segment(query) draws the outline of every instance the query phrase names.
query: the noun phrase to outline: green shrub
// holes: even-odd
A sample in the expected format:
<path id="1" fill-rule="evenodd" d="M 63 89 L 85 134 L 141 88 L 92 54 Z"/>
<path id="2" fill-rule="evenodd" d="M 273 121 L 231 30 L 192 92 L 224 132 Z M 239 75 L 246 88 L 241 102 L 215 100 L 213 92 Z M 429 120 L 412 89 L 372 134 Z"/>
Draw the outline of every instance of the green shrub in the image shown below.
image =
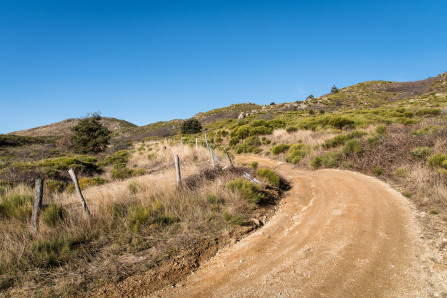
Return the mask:
<path id="1" fill-rule="evenodd" d="M 101 117 L 97 112 L 92 115 L 86 115 L 88 116 L 79 120 L 78 124 L 71 128 L 72 133 L 71 137 L 71 141 L 73 145 L 73 152 L 82 154 L 93 153 L 97 153 L 105 151 L 109 143 L 110 139 L 111 131 L 100 123 Z"/>
<path id="2" fill-rule="evenodd" d="M 260 189 L 258 185 L 242 178 L 236 180 L 228 182 L 227 184 L 227 188 L 234 192 L 237 192 L 241 194 L 242 198 L 250 203 L 254 204 L 258 204 L 264 200 L 265 199 L 265 195 L 264 194 Z"/>
<path id="3" fill-rule="evenodd" d="M 143 175 L 147 174 L 147 170 L 142 168 L 140 168 L 132 170 L 132 177 L 142 176 Z"/>
<path id="4" fill-rule="evenodd" d="M 261 179 L 265 181 L 272 186 L 279 187 L 280 181 L 280 177 L 272 170 L 267 168 L 257 169 L 257 174 Z"/>
<path id="5" fill-rule="evenodd" d="M 447 161 L 447 155 L 443 155 L 439 153 L 435 153 L 427 159 L 428 164 L 432 167 L 443 167 L 443 163 L 446 159 Z"/>
<path id="6" fill-rule="evenodd" d="M 296 144 L 292 146 L 291 146 L 287 153 L 286 157 L 286 161 L 290 163 L 297 164 L 304 156 L 305 158 L 306 152 L 303 144 Z"/>
<path id="7" fill-rule="evenodd" d="M 411 151 L 411 154 L 416 157 L 425 159 L 432 154 L 432 149 L 428 147 L 424 146 L 420 147 L 413 148 Z"/>
<path id="8" fill-rule="evenodd" d="M 149 153 L 147 156 L 147 157 L 149 160 L 153 160 L 156 159 L 157 155 L 156 153 Z"/>
<path id="9" fill-rule="evenodd" d="M 438 126 L 430 125 L 425 127 L 424 127 L 420 129 L 412 131 L 411 134 L 412 135 L 418 136 L 435 134 L 439 132 L 440 127 Z"/>
<path id="10" fill-rule="evenodd" d="M 314 168 L 324 167 L 325 168 L 332 168 L 336 166 L 341 156 L 342 155 L 338 152 L 328 152 L 324 154 L 319 156 L 317 156 L 311 160 L 311 166 Z"/>
<path id="11" fill-rule="evenodd" d="M 345 144 L 347 141 L 352 139 L 361 137 L 367 134 L 366 132 L 362 131 L 355 130 L 347 134 L 344 134 L 338 135 L 330 139 L 329 139 L 324 142 L 323 147 L 326 149 L 334 148 Z"/>
<path id="12" fill-rule="evenodd" d="M 108 180 L 105 179 L 100 177 L 95 177 L 87 178 L 89 177 L 84 177 L 80 179 L 79 178 L 78 182 L 80 189 L 83 190 L 89 187 L 94 186 L 102 185 L 108 183 Z M 66 189 L 68 193 L 73 193 L 75 190 L 74 185 L 69 185 Z"/>
<path id="13" fill-rule="evenodd" d="M 251 164 L 251 166 L 254 170 L 255 169 L 258 167 L 259 163 L 257 161 L 253 161 Z"/>
<path id="14" fill-rule="evenodd" d="M 202 128 L 202 127 L 201 123 L 196 119 L 192 118 L 183 122 L 181 126 L 181 133 L 184 134 L 195 134 L 201 132 Z"/>
<path id="15" fill-rule="evenodd" d="M 42 215 L 41 217 L 43 222 L 48 226 L 53 227 L 55 226 L 59 223 L 66 217 L 67 213 L 64 207 L 54 203 L 51 203 L 48 207 L 43 210 Z"/>
<path id="16" fill-rule="evenodd" d="M 290 126 L 286 128 L 286 132 L 288 133 L 292 133 L 298 131 L 298 128 L 293 126 Z"/>
<path id="17" fill-rule="evenodd" d="M 125 164 L 128 162 L 131 156 L 131 154 L 129 151 L 125 150 L 121 150 L 119 151 L 118 151 L 112 155 L 107 157 L 106 158 L 103 163 L 105 165 Z"/>
<path id="18" fill-rule="evenodd" d="M 290 148 L 290 145 L 288 144 L 280 144 L 273 146 L 272 151 L 271 149 L 272 154 L 277 155 L 278 155 L 285 152 L 286 151 Z"/>
<path id="19" fill-rule="evenodd" d="M 286 126 L 286 122 L 282 120 L 278 119 L 273 119 L 268 121 L 266 126 L 270 127 L 274 129 L 278 129 L 283 128 Z"/>
<path id="20" fill-rule="evenodd" d="M 378 135 L 376 134 L 371 136 L 366 139 L 367 144 L 371 145 L 372 146 L 377 146 L 383 143 L 383 140 L 386 138 L 382 135 Z"/>
<path id="21" fill-rule="evenodd" d="M 441 114 L 441 109 L 433 108 L 423 108 L 425 109 L 421 109 L 415 113 L 417 114 L 415 115 L 422 116 L 436 116 Z"/>
<path id="22" fill-rule="evenodd" d="M 378 176 L 383 174 L 383 172 L 382 167 L 378 165 L 377 167 L 376 165 L 373 171 L 374 174 Z"/>
<path id="23" fill-rule="evenodd" d="M 346 155 L 356 154 L 360 154 L 364 151 L 363 150 L 362 146 L 359 140 L 355 139 L 350 139 L 352 140 L 347 141 L 344 146 L 343 149 L 343 153 Z"/>

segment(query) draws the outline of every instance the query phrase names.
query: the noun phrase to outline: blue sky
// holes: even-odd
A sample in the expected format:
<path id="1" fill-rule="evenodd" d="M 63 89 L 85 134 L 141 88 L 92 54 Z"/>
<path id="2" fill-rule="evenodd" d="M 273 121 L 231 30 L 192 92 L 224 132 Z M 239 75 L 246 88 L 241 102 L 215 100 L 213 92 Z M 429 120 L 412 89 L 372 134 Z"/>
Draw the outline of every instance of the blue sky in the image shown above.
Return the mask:
<path id="1" fill-rule="evenodd" d="M 246 0 L 206 1 L 68 0 L 44 1 L 0 0 L 0 133 L 30 128 L 84 115 L 100 110 L 103 116 L 120 118 L 141 125 L 177 118 L 186 119 L 199 112 L 236 103 L 249 102 L 264 104 L 303 100 L 310 94 L 317 96 L 327 93 L 334 84 L 339 88 L 369 80 L 413 81 L 423 79 L 447 71 L 447 0 L 410 1 L 282 1 Z"/>

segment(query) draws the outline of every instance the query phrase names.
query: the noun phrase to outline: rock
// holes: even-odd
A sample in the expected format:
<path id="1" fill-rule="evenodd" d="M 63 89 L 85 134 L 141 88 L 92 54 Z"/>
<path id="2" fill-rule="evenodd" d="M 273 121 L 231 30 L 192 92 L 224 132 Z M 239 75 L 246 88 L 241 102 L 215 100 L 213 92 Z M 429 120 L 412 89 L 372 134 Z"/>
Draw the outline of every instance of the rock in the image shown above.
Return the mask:
<path id="1" fill-rule="evenodd" d="M 241 112 L 243 113 L 240 113 L 239 117 L 238 115 L 238 120 L 241 120 L 245 118 L 245 113 Z"/>

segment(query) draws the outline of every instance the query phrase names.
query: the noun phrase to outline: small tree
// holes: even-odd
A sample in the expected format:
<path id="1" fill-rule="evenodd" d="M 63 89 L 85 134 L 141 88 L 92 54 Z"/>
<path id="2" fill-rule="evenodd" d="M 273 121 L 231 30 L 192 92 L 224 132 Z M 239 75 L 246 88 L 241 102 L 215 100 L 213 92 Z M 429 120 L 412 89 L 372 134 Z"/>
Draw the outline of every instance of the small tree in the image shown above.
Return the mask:
<path id="1" fill-rule="evenodd" d="M 339 91 L 339 90 L 334 84 L 331 90 L 331 93 L 338 93 Z"/>
<path id="2" fill-rule="evenodd" d="M 104 151 L 109 143 L 111 131 L 100 123 L 99 121 L 101 118 L 99 111 L 90 115 L 88 113 L 86 117 L 80 119 L 79 123 L 72 128 L 72 134 L 71 139 L 73 146 L 73 152 L 81 154 L 94 153 L 98 153 Z"/>
<path id="3" fill-rule="evenodd" d="M 200 122 L 196 119 L 192 118 L 183 122 L 182 126 L 181 127 L 181 133 L 184 134 L 193 134 L 201 132 L 202 128 L 202 126 Z"/>

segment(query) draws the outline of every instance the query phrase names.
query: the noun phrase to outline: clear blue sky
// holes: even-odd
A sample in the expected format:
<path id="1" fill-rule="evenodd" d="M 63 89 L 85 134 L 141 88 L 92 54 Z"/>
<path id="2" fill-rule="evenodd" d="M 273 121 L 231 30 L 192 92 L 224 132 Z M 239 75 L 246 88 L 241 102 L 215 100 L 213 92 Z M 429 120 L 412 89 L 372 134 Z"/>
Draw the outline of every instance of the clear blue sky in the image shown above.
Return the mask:
<path id="1" fill-rule="evenodd" d="M 327 93 L 334 84 L 340 88 L 360 82 L 377 79 L 399 81 L 420 80 L 447 71 L 447 0 L 403 1 L 314 1 L 212 0 L 198 1 L 66 0 L 44 1 L 0 0 L 0 133 L 30 128 L 84 115 L 88 112 L 101 111 L 103 116 L 120 118 L 140 125 L 177 118 L 186 119 L 198 112 L 242 102 L 263 104 L 303 100 L 310 94 L 317 96 Z"/>

